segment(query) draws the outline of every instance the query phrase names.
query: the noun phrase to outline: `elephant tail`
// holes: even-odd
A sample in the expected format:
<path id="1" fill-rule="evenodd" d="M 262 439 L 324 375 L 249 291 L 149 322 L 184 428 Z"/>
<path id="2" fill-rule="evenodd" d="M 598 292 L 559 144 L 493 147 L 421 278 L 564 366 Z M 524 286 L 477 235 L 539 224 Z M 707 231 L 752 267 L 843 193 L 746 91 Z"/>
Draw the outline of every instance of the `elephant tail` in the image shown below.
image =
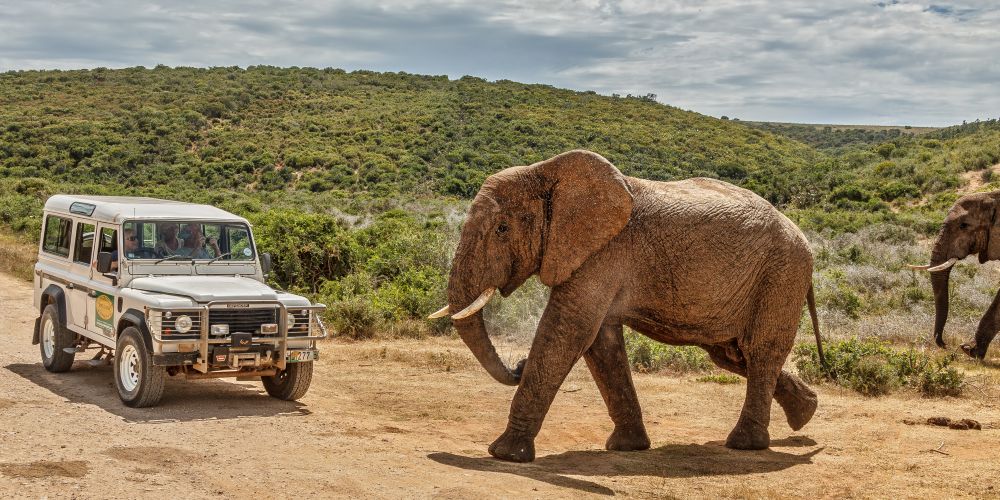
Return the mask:
<path id="1" fill-rule="evenodd" d="M 821 365 L 825 370 L 828 369 L 823 350 L 821 337 L 820 335 L 818 318 L 815 301 L 814 286 L 811 284 L 807 294 L 807 302 L 816 342 L 818 355 Z"/>

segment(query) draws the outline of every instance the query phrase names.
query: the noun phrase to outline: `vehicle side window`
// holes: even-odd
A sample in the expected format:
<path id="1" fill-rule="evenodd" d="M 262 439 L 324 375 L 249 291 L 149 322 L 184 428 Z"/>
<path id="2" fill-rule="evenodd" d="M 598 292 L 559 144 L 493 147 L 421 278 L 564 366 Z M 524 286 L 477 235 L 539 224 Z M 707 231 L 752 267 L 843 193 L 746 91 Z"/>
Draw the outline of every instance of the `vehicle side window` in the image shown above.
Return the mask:
<path id="1" fill-rule="evenodd" d="M 73 261 L 89 265 L 92 259 L 95 233 L 95 225 L 79 222 L 77 226 Z"/>
<path id="2" fill-rule="evenodd" d="M 110 253 L 116 250 L 117 248 L 116 230 L 112 228 L 105 228 L 107 227 L 101 229 L 101 233 L 98 252 L 106 252 Z"/>
<path id="3" fill-rule="evenodd" d="M 72 224 L 71 220 L 61 217 L 53 215 L 49 215 L 46 220 L 43 243 L 43 251 L 63 257 L 68 257 L 69 255 Z"/>

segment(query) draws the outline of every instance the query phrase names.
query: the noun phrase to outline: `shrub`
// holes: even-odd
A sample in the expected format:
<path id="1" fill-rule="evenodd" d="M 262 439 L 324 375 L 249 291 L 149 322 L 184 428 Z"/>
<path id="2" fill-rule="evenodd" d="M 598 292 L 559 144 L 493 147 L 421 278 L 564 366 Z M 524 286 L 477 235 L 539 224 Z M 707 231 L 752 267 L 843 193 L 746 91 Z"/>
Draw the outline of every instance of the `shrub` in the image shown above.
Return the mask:
<path id="1" fill-rule="evenodd" d="M 336 335 L 348 337 L 357 340 L 370 339 L 375 337 L 380 318 L 378 314 L 367 300 L 360 298 L 353 298 L 332 304 L 326 312 L 326 318 L 332 325 Z"/>
<path id="2" fill-rule="evenodd" d="M 950 364 L 954 361 L 954 355 L 950 355 L 935 361 L 926 369 L 921 373 L 919 381 L 919 388 L 922 393 L 928 396 L 960 396 L 964 387 L 964 376 Z"/>
<path id="3" fill-rule="evenodd" d="M 669 371 L 677 373 L 704 372 L 711 370 L 713 366 L 706 352 L 702 348 L 691 346 L 673 346 L 655 341 L 645 336 L 629 330 L 625 334 L 626 351 L 630 366 L 635 370 L 641 372 L 650 372 Z"/>
<path id="4" fill-rule="evenodd" d="M 815 344 L 800 344 L 795 347 L 793 358 L 800 376 L 808 382 L 814 383 L 830 381 L 869 396 L 886 395 L 901 386 L 912 387 L 927 396 L 961 395 L 964 383 L 964 375 L 951 366 L 954 354 L 936 359 L 917 349 L 894 350 L 887 343 L 874 339 L 861 340 L 853 338 L 845 341 L 828 343 L 824 346 L 827 363 L 825 367 L 820 364 Z"/>
<path id="5" fill-rule="evenodd" d="M 890 364 L 878 356 L 867 356 L 861 358 L 853 365 L 852 370 L 844 373 L 840 383 L 866 396 L 876 396 L 888 394 L 897 388 L 900 382 L 896 372 Z"/>

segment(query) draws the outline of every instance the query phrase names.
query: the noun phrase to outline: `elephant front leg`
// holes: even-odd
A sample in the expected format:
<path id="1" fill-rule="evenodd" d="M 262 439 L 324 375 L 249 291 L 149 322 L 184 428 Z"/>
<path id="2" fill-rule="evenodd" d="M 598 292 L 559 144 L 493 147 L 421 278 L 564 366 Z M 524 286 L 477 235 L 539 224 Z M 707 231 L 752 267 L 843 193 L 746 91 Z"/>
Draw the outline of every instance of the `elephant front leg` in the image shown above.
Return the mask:
<path id="1" fill-rule="evenodd" d="M 597 333 L 610 301 L 599 299 L 588 301 L 576 298 L 571 288 L 564 285 L 553 289 L 549 303 L 542 317 L 522 374 L 520 383 L 512 401 L 507 430 L 489 446 L 489 453 L 496 458 L 518 462 L 530 462 L 535 457 L 534 442 L 545 416 L 561 385 L 576 362 L 593 341 Z"/>
<path id="2" fill-rule="evenodd" d="M 590 347 L 584 354 L 584 358 L 606 404 L 611 418 L 616 427 L 606 443 L 606 449 L 620 451 L 647 450 L 650 446 L 650 441 L 643 423 L 641 410 L 632 379 L 625 348 L 621 324 L 605 324 L 601 328 Z"/>
<path id="3" fill-rule="evenodd" d="M 970 356 L 979 359 L 983 359 L 991 342 L 995 337 L 1000 326 L 1000 292 L 998 292 L 993 301 L 983 316 L 979 324 L 973 341 L 961 345 L 962 350 Z"/>

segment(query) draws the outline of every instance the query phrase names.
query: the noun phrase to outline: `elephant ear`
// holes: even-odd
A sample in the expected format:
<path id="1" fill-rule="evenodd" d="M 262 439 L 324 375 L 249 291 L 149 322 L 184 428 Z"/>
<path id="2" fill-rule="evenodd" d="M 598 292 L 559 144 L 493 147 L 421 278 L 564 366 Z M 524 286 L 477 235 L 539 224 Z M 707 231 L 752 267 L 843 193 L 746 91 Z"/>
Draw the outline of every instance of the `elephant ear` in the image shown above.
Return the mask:
<path id="1" fill-rule="evenodd" d="M 546 230 L 543 234 L 543 253 L 539 276 L 543 284 L 553 287 L 565 281 L 593 254 L 602 248 L 626 226 L 632 212 L 633 198 L 622 173 L 606 159 L 594 152 L 574 150 L 535 164 L 546 186 Z"/>
<path id="2" fill-rule="evenodd" d="M 997 202 L 991 198 L 987 198 L 984 202 L 984 210 L 991 214 L 989 224 L 986 231 L 986 240 L 984 245 L 985 251 L 979 252 L 979 259 L 980 263 L 984 263 L 990 260 L 995 260 L 1000 259 L 1000 223 L 997 216 Z"/>

